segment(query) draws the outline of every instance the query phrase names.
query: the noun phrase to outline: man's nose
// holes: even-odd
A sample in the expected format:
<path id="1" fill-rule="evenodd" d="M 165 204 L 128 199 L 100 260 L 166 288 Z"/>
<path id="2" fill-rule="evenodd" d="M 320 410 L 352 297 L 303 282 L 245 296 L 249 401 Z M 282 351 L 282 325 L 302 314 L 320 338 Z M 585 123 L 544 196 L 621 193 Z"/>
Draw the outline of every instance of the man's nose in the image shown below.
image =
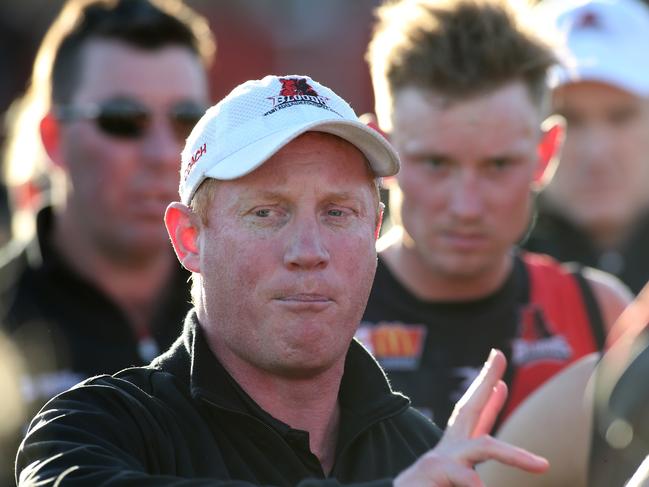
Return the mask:
<path id="1" fill-rule="evenodd" d="M 449 207 L 453 215 L 461 219 L 468 220 L 477 219 L 481 214 L 483 207 L 483 200 L 480 186 L 479 175 L 472 171 L 468 171 L 458 173 L 453 182 L 449 199 Z"/>
<path id="2" fill-rule="evenodd" d="M 325 244 L 324 239 L 322 234 L 323 230 L 315 217 L 303 217 L 296 221 L 288 231 L 290 236 L 286 248 L 284 256 L 284 264 L 291 269 L 295 270 L 304 269 L 324 268 L 329 264 L 330 256 Z"/>
<path id="3" fill-rule="evenodd" d="M 180 154 L 184 141 L 179 140 L 170 122 L 163 117 L 154 117 L 144 136 L 142 151 L 145 161 L 151 164 L 155 164 L 160 169 L 169 168 L 173 168 L 174 171 L 178 171 L 180 164 Z"/>
<path id="4" fill-rule="evenodd" d="M 595 170 L 599 167 L 609 167 L 613 156 L 612 151 L 613 144 L 612 143 L 610 131 L 601 126 L 589 126 L 579 134 L 581 139 L 579 144 L 580 152 L 577 156 L 582 164 L 585 171 L 590 171 Z"/>

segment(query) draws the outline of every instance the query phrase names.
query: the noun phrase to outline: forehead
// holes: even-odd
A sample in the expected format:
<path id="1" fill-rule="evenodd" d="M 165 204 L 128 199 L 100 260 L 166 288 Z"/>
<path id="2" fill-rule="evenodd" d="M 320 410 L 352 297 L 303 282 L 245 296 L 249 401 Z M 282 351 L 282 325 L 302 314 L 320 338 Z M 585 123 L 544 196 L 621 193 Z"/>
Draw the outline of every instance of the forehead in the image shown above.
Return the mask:
<path id="1" fill-rule="evenodd" d="M 199 58 L 186 47 L 172 45 L 152 50 L 143 49 L 115 40 L 99 40 L 93 39 L 86 43 L 81 50 L 79 69 L 79 84 L 73 98 L 77 101 L 94 101 L 117 96 L 130 96 L 145 100 L 190 99 L 207 102 L 208 96 L 207 77 Z"/>
<path id="2" fill-rule="evenodd" d="M 583 105 L 586 107 L 595 107 L 599 105 L 605 105 L 646 104 L 647 100 L 621 88 L 607 83 L 592 81 L 581 81 L 564 84 L 554 89 L 552 98 L 554 107 L 559 108 L 569 104 L 572 105 Z"/>
<path id="3" fill-rule="evenodd" d="M 393 119 L 394 123 L 393 138 L 400 151 L 413 152 L 432 150 L 443 151 L 459 150 L 468 151 L 474 148 L 477 154 L 506 148 L 522 143 L 536 142 L 540 136 L 541 109 L 533 103 L 528 91 L 522 82 L 513 82 L 492 91 L 465 99 L 454 100 L 429 90 L 417 88 L 406 88 L 396 94 Z"/>

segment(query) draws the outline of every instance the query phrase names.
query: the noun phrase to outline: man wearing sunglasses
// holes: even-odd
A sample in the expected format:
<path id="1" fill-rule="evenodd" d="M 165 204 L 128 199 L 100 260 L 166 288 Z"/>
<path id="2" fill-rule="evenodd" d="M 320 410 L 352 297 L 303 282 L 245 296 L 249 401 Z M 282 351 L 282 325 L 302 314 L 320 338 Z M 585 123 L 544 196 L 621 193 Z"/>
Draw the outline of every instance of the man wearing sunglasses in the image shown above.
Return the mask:
<path id="1" fill-rule="evenodd" d="M 206 20 L 177 1 L 129 0 L 70 0 L 47 33 L 36 58 L 31 87 L 31 99 L 43 102 L 47 110 L 40 123 L 41 140 L 52 164 L 52 203 L 37 214 L 37 237 L 26 246 L 10 245 L 2 254 L 0 306 L 2 323 L 21 348 L 30 372 L 24 383 L 25 396 L 36 405 L 85 377 L 148 362 L 176 338 L 189 304 L 188 276 L 174 259 L 163 224 L 164 209 L 177 193 L 181 148 L 209 101 L 206 71 L 214 51 L 214 42 Z"/>

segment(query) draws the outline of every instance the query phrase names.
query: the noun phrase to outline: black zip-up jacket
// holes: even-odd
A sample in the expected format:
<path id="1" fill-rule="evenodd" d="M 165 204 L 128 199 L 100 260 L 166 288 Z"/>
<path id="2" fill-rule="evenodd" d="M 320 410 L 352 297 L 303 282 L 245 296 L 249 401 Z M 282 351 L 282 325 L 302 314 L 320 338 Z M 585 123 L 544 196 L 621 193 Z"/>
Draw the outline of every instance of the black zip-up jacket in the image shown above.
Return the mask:
<path id="1" fill-rule="evenodd" d="M 54 216 L 49 206 L 39 211 L 37 218 L 37 236 L 26 244 L 13 243 L 0 249 L 0 325 L 9 335 L 26 359 L 31 386 L 25 399 L 34 402 L 34 414 L 50 398 L 86 378 L 100 374 L 112 374 L 129 367 L 146 365 L 157 355 L 170 347 L 181 332 L 183 320 L 190 308 L 189 273 L 179 265 L 155 302 L 149 341 L 149 350 L 145 349 L 126 313 L 92 282 L 77 273 L 59 253 L 52 242 Z M 170 247 L 169 260 L 176 260 Z"/>
<path id="2" fill-rule="evenodd" d="M 76 272 L 60 254 L 52 242 L 54 218 L 51 207 L 45 207 L 37 214 L 37 235 L 29 242 L 14 241 L 0 249 L 0 331 L 7 334 L 24 359 L 25 375 L 20 378 L 21 390 L 30 417 L 36 413 L 49 399 L 84 379 L 100 374 L 112 374 L 128 367 L 147 365 L 156 355 L 170 347 L 181 332 L 183 319 L 190 308 L 190 286 L 188 282 L 189 273 L 181 267 L 169 246 L 169 260 L 177 266 L 156 300 L 148 337 L 138 337 L 128 316 L 114 301 L 92 282 Z M 12 435 L 0 435 L 0 452 L 10 452 L 13 458 L 18 447 L 25 425 L 21 425 Z M 3 458 L 0 462 L 0 487 L 15 486 L 13 465 Z"/>
<path id="3" fill-rule="evenodd" d="M 40 481 L 62 479 L 61 486 L 185 486 L 240 487 L 255 485 L 274 486 L 333 486 L 348 484 L 378 487 L 392 485 L 392 479 L 437 443 L 441 433 L 436 426 L 410 407 L 408 399 L 392 392 L 381 369 L 365 349 L 354 340 L 348 352 L 339 397 L 341 412 L 338 440 L 332 472 L 326 477 L 316 456 L 310 452 L 308 433 L 291 428 L 263 411 L 236 383 L 210 351 L 193 311 L 186 319 L 183 336 L 164 354 L 147 367 L 127 369 L 117 374 L 90 379 L 50 401 L 34 420 L 18 454 L 16 469 L 20 486 L 31 486 Z"/>

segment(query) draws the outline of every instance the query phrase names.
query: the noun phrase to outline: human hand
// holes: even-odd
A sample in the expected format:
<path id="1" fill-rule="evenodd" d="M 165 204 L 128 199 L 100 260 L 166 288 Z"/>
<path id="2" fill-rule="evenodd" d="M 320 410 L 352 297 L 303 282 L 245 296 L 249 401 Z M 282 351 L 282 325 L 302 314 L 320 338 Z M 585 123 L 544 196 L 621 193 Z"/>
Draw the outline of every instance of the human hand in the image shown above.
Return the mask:
<path id="1" fill-rule="evenodd" d="M 400 474 L 394 481 L 394 487 L 480 487 L 484 485 L 473 468 L 478 463 L 488 460 L 495 460 L 531 472 L 544 472 L 549 466 L 546 459 L 489 436 L 490 432 L 507 397 L 507 387 L 501 379 L 506 367 L 506 360 L 501 351 L 493 350 L 479 375 L 456 405 L 447 425 L 444 435 L 436 447 L 422 456 L 411 466 Z"/>

